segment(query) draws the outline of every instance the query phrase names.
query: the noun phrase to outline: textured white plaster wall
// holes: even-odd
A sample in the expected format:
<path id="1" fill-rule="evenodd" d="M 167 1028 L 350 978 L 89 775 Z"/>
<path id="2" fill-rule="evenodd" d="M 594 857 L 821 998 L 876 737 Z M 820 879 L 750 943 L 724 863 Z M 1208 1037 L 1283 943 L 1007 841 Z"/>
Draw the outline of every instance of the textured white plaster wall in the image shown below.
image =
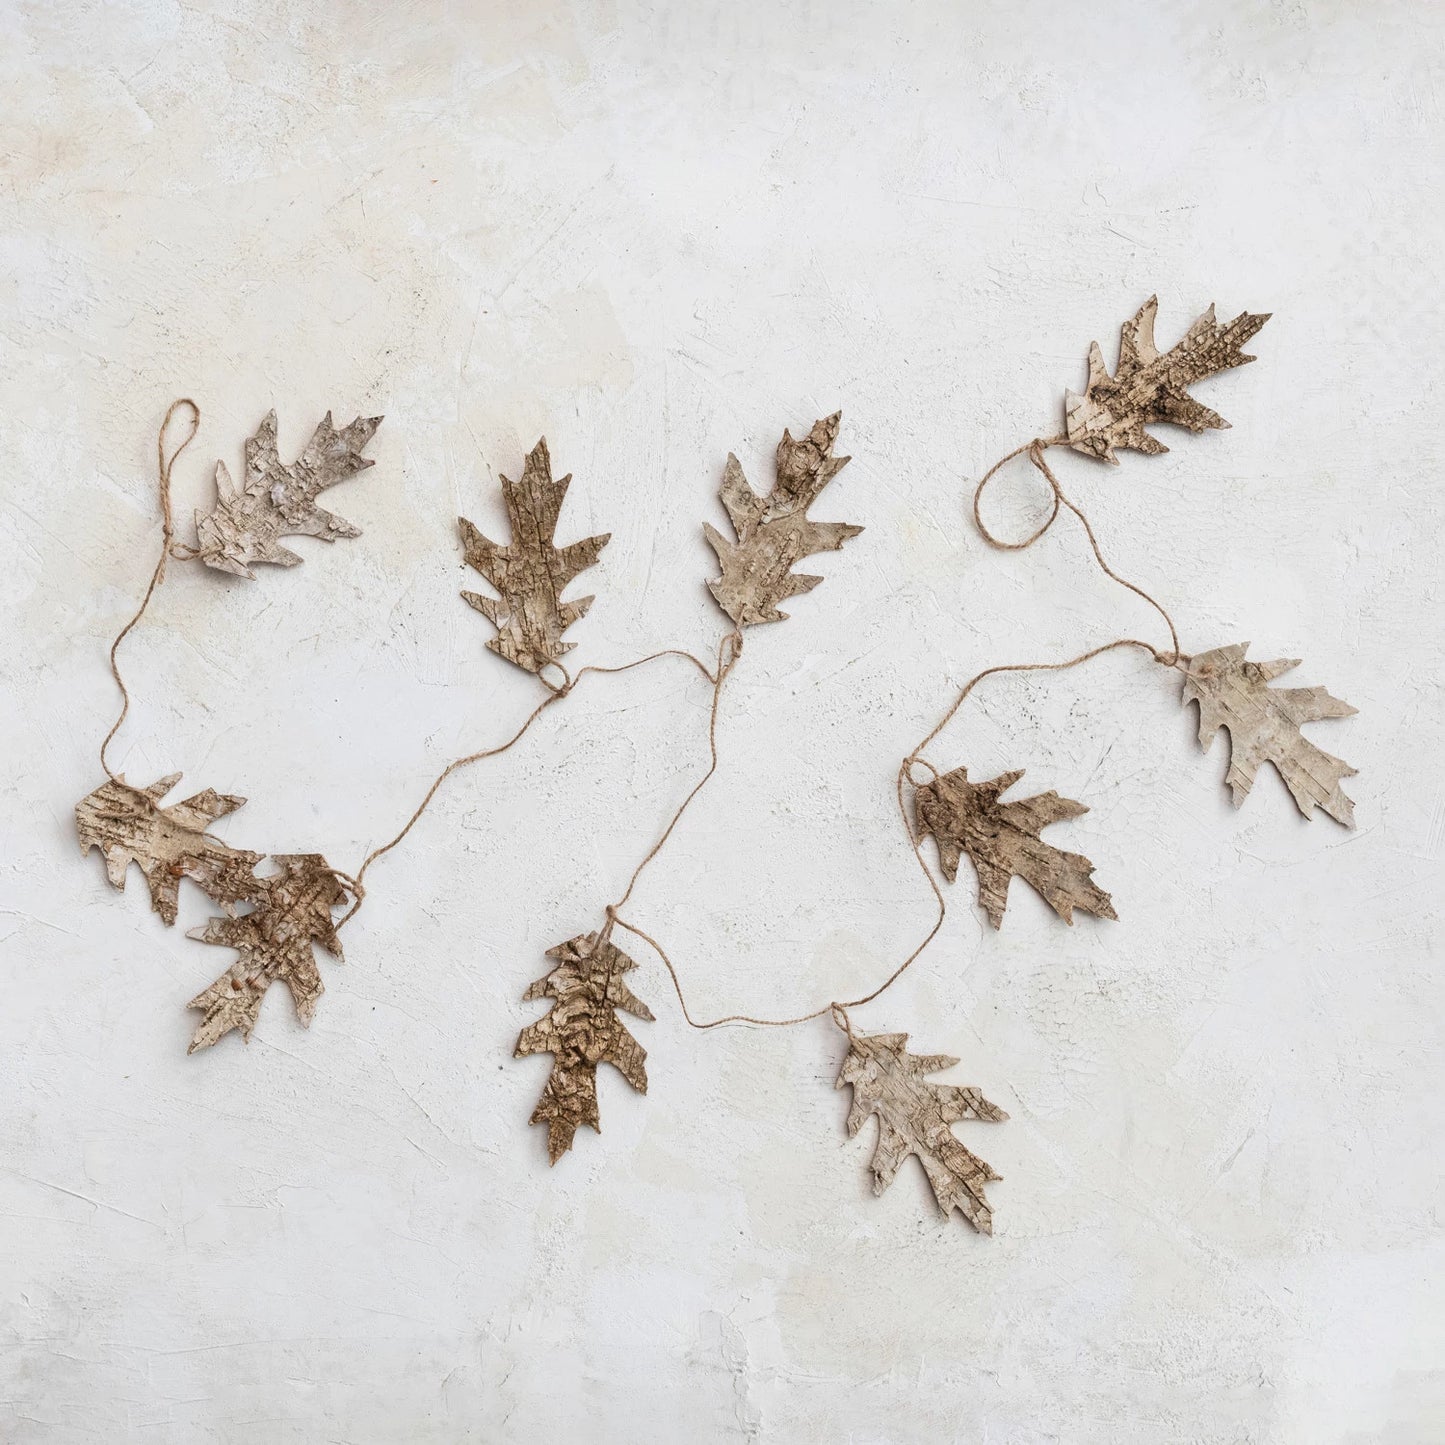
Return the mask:
<path id="1" fill-rule="evenodd" d="M 4 480 L 4 842 L 0 854 L 0 1437 L 7 1442 L 899 1442 L 1390 1442 L 1445 1440 L 1441 1198 L 1442 601 L 1442 9 L 1406 3 L 637 4 L 39 3 L 0 4 L 0 443 Z M 636 948 L 653 1091 L 643 1100 L 604 1070 L 603 1124 L 552 1172 L 528 1115 L 548 1064 L 509 1058 L 545 948 L 590 925 L 705 763 L 705 688 L 676 662 L 593 683 L 509 755 L 455 779 L 404 848 L 380 864 L 309 1033 L 271 996 L 254 1039 L 187 1059 L 187 1001 L 229 957 L 184 938 L 208 907 L 187 884 L 179 928 L 162 928 L 135 873 L 122 896 L 77 852 L 70 819 L 116 705 L 103 651 L 141 592 L 157 540 L 153 431 L 174 395 L 197 398 L 204 427 L 176 472 L 183 517 L 271 404 L 294 451 L 322 413 L 385 412 L 370 471 L 336 502 L 365 534 L 249 584 L 178 565 L 125 656 L 137 703 L 114 756 L 133 779 L 171 772 L 252 800 L 222 831 L 261 850 L 320 850 L 346 868 L 393 831 L 444 760 L 507 735 L 537 690 L 483 649 L 489 626 L 461 603 L 456 513 L 499 528 L 496 480 L 542 432 L 574 479 L 562 535 L 612 530 L 573 660 L 612 664 L 668 644 L 708 650 L 719 635 L 702 535 L 728 449 L 764 484 L 777 433 L 841 406 L 850 465 L 818 512 L 867 525 L 783 626 L 756 632 L 721 711 L 723 769 L 638 892 L 634 915 L 675 953 L 698 1011 L 796 1012 L 873 985 L 928 927 L 929 900 L 893 810 L 892 770 L 969 674 L 994 662 L 1061 657 L 1122 632 L 1161 635 L 1144 606 L 1097 575 L 1072 524 L 1021 557 L 988 552 L 965 521 L 969 483 L 996 455 L 1054 424 L 1086 353 L 1156 288 L 1167 343 L 1205 306 L 1274 310 L 1251 367 L 1199 388 L 1235 425 L 1117 469 L 1060 461 L 1115 563 L 1172 604 L 1189 650 L 1247 638 L 1361 709 L 1313 735 L 1357 765 L 1358 832 L 1299 819 L 1272 773 L 1236 814 L 1167 674 L 1122 654 L 1065 677 L 988 683 L 932 752 L 1084 799 L 1093 810 L 1055 839 L 1092 857 L 1122 921 L 1065 928 L 1021 885 L 994 936 L 961 881 L 938 943 L 860 1022 L 956 1054 L 1013 1121 L 965 1132 L 1000 1172 L 993 1240 L 937 1219 L 915 1164 L 881 1200 L 865 1187 L 869 1140 L 845 1140 L 836 1030 L 688 1032 L 650 952 Z"/>

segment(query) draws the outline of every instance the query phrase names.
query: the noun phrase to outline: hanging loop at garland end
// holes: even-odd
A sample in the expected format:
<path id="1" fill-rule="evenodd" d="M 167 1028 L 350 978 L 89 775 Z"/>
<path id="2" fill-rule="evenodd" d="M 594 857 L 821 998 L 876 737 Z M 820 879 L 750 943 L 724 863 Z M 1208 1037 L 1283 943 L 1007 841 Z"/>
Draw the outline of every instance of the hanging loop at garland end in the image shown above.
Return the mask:
<path id="1" fill-rule="evenodd" d="M 976 527 L 987 543 L 998 550 L 1017 551 L 1028 549 L 1047 532 L 1058 517 L 1063 500 L 1057 484 L 1041 459 L 1044 450 L 1063 441 L 1063 437 L 1036 438 L 1006 454 L 987 471 L 977 485 L 973 499 L 973 514 Z M 984 491 L 996 474 L 1010 461 L 1025 454 L 1050 486 L 1051 504 L 1047 517 L 1028 537 L 1016 542 L 1009 542 L 995 535 L 984 522 L 981 515 L 981 498 Z"/>

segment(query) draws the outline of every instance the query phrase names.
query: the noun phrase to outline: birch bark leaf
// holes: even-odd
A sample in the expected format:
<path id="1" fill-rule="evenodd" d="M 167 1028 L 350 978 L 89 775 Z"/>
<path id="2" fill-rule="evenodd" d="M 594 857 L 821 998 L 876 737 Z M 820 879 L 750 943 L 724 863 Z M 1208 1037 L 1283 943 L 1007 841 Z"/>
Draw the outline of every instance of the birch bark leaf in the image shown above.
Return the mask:
<path id="1" fill-rule="evenodd" d="M 720 496 L 738 540 L 730 542 L 709 524 L 704 524 L 705 535 L 718 557 L 722 575 L 707 584 L 722 610 L 740 627 L 785 620 L 788 614 L 779 610 L 779 602 L 810 591 L 823 579 L 817 576 L 792 573 L 793 564 L 805 556 L 837 549 L 864 529 L 860 526 L 810 520 L 806 510 L 851 458 L 832 455 L 842 413 L 816 421 L 807 437 L 795 441 L 786 429 L 776 452 L 776 483 L 767 497 L 759 497 L 751 488 L 735 455 L 729 454 Z"/>
<path id="2" fill-rule="evenodd" d="M 180 878 L 189 876 L 215 902 L 227 908 L 252 896 L 259 884 L 252 871 L 263 855 L 230 847 L 206 832 L 209 825 L 243 805 L 245 799 L 207 789 L 167 808 L 158 802 L 182 777 L 177 772 L 140 789 L 125 783 L 123 776 L 105 783 L 86 796 L 76 807 L 75 818 L 82 854 L 98 848 L 103 856 L 108 882 L 122 891 L 129 865 L 135 862 L 145 877 L 154 909 L 168 926 L 176 921 Z"/>
<path id="3" fill-rule="evenodd" d="M 949 1125 L 960 1120 L 1003 1121 L 1009 1117 L 974 1088 L 928 1082 L 925 1076 L 954 1066 L 960 1061 L 952 1056 L 918 1056 L 906 1052 L 907 1034 L 853 1035 L 835 1087 L 852 1086 L 853 1096 L 847 1122 L 849 1137 L 856 1136 L 870 1115 L 878 1117 L 878 1137 L 871 1163 L 874 1195 L 881 1195 L 892 1183 L 901 1164 L 910 1154 L 917 1155 L 945 1219 L 956 1207 L 976 1230 L 992 1234 L 992 1214 L 984 1186 L 1002 1177 L 958 1140 Z"/>
<path id="4" fill-rule="evenodd" d="M 501 477 L 503 496 L 512 534 L 512 544 L 504 546 L 490 540 L 465 518 L 458 519 L 466 559 L 501 595 L 499 599 L 467 591 L 460 595 L 497 627 L 498 635 L 486 643 L 489 649 L 518 666 L 537 674 L 576 646 L 561 639 L 563 631 L 586 614 L 595 598 L 591 595 L 573 601 L 561 602 L 561 593 L 578 574 L 595 564 L 611 533 L 599 534 L 561 548 L 554 546 L 554 532 L 572 475 L 552 480 L 549 454 L 544 437 L 528 455 L 520 482 Z"/>
<path id="5" fill-rule="evenodd" d="M 598 1063 L 610 1062 L 638 1093 L 647 1093 L 646 1054 L 615 1012 L 620 1009 L 649 1022 L 655 1017 L 622 980 L 637 964 L 608 940 L 591 933 L 580 935 L 548 951 L 547 957 L 557 961 L 557 967 L 526 989 L 525 1000 L 554 999 L 552 1010 L 543 1018 L 521 1030 L 514 1057 L 543 1053 L 554 1055 L 551 1073 L 529 1122 L 547 1124 L 549 1161 L 553 1164 L 571 1147 L 578 1126 L 585 1124 L 600 1133 L 596 1078 Z"/>
<path id="6" fill-rule="evenodd" d="M 296 461 L 287 466 L 279 458 L 276 435 L 277 419 L 273 409 L 245 445 L 245 465 L 242 483 L 237 487 L 223 461 L 216 464 L 217 502 L 209 515 L 196 514 L 199 558 L 208 566 L 254 580 L 253 563 L 295 566 L 303 559 L 279 543 L 282 536 L 309 535 L 328 542 L 361 535 L 358 527 L 316 505 L 317 495 L 375 464 L 361 454 L 383 418 L 357 418 L 341 431 L 336 430 L 329 411 Z"/>
<path id="7" fill-rule="evenodd" d="M 257 1020 L 261 1003 L 270 985 L 279 979 L 289 988 L 300 1023 L 309 1026 L 324 986 L 313 954 L 313 941 L 339 960 L 343 957 L 331 911 L 346 901 L 350 889 L 320 854 L 275 855 L 280 873 L 260 879 L 253 910 L 238 918 L 214 918 L 186 935 L 201 942 L 234 948 L 239 956 L 229 969 L 187 1005 L 204 1014 L 188 1048 L 189 1054 L 213 1045 L 235 1029 L 248 1041 Z"/>
<path id="8" fill-rule="evenodd" d="M 1158 297 L 1151 297 L 1134 317 L 1121 328 L 1118 371 L 1110 378 L 1098 342 L 1091 343 L 1088 359 L 1089 376 L 1084 395 L 1068 391 L 1065 400 L 1067 442 L 1073 449 L 1117 465 L 1116 448 L 1135 449 L 1147 454 L 1162 454 L 1169 449 L 1146 431 L 1146 423 L 1167 422 L 1197 433 L 1209 428 L 1228 428 L 1229 422 L 1188 395 L 1188 388 L 1200 379 L 1256 360 L 1241 349 L 1269 318 L 1269 314 L 1242 313 L 1227 325 L 1216 322 L 1213 304 L 1193 324 L 1182 340 L 1166 353 L 1159 353 L 1153 337 Z"/>
<path id="9" fill-rule="evenodd" d="M 1346 827 L 1354 827 L 1353 803 L 1341 790 L 1342 779 L 1355 775 L 1357 770 L 1313 744 L 1299 731 L 1303 723 L 1355 715 L 1357 710 L 1320 687 L 1275 689 L 1268 684 L 1301 664 L 1299 658 L 1258 662 L 1245 660 L 1248 643 L 1224 646 L 1188 659 L 1182 701 L 1199 705 L 1199 742 L 1207 752 L 1221 727 L 1229 732 L 1230 762 L 1226 778 L 1236 808 L 1248 797 L 1262 762 L 1273 762 L 1302 814 L 1309 819 L 1317 806 Z"/>
<path id="10" fill-rule="evenodd" d="M 980 784 L 970 783 L 966 768 L 957 768 L 914 790 L 921 835 L 932 834 L 937 844 L 942 872 L 949 882 L 955 881 L 960 857 L 966 853 L 976 869 L 980 901 L 994 929 L 1000 928 L 1011 878 L 1018 875 L 1034 887 L 1066 923 L 1072 924 L 1074 908 L 1102 918 L 1116 919 L 1110 896 L 1092 882 L 1093 864 L 1082 855 L 1057 849 L 1040 839 L 1040 830 L 1049 824 L 1082 816 L 1089 808 L 1052 791 L 1011 802 L 1002 802 L 999 797 L 1023 776 L 1023 770 L 1012 771 Z"/>

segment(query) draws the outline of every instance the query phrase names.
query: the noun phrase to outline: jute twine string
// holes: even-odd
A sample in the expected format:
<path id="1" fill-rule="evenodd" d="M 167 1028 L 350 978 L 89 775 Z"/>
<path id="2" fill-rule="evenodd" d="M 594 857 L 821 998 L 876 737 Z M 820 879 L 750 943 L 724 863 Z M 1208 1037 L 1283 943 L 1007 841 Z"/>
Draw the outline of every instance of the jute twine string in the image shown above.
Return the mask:
<path id="1" fill-rule="evenodd" d="M 544 684 L 549 687 L 549 695 L 535 707 L 515 733 L 505 743 L 460 757 L 447 764 L 431 785 L 400 831 L 391 839 L 368 854 L 355 876 L 358 889 L 372 863 L 393 849 L 404 840 L 425 812 L 450 775 L 476 762 L 503 754 L 520 741 L 542 714 L 571 693 L 586 675 L 622 673 L 662 658 L 676 656 L 690 661 L 714 686 L 713 716 L 715 725 L 717 691 L 721 681 L 695 654 L 679 649 L 665 649 L 627 663 L 615 666 L 585 666 L 574 677 L 560 664 L 553 664 L 565 675 L 563 685 L 554 685 L 543 678 Z M 358 911 L 364 895 L 363 888 L 352 907 L 337 924 L 338 929 Z M 714 750 L 714 770 L 717 764 Z"/>
<path id="2" fill-rule="evenodd" d="M 719 645 L 716 674 L 710 674 L 713 686 L 708 725 L 709 767 L 683 800 L 662 832 L 633 872 L 621 899 L 606 909 L 608 931 L 617 911 L 628 902 L 643 872 L 658 855 L 691 804 L 717 771 L 719 760 L 717 744 L 717 719 L 722 690 L 728 676 L 741 656 L 743 645 L 743 633 L 736 629 L 723 637 Z"/>
<path id="3" fill-rule="evenodd" d="M 171 473 L 177 459 L 198 434 L 201 410 L 191 398 L 181 398 L 171 404 L 160 427 L 157 439 L 158 481 L 163 521 L 163 534 L 160 554 L 138 610 L 122 628 L 114 640 L 109 651 L 110 670 L 122 697 L 122 705 L 117 719 L 101 743 L 99 756 L 102 768 L 111 781 L 122 787 L 128 787 L 111 768 L 107 760 L 107 749 L 129 714 L 130 696 L 118 666 L 117 655 L 120 645 L 145 614 L 157 589 L 164 580 L 167 561 L 172 552 L 174 525 L 171 497 Z M 190 431 L 168 456 L 166 452 L 166 434 L 174 414 L 183 407 L 190 408 Z"/>
<path id="4" fill-rule="evenodd" d="M 608 930 L 615 923 L 648 943 L 661 959 L 669 974 L 685 1020 L 694 1029 L 704 1031 L 730 1024 L 745 1024 L 763 1027 L 789 1027 L 811 1021 L 826 1014 L 853 1039 L 853 1034 L 846 1010 L 868 1004 L 888 989 L 926 949 L 942 927 L 946 914 L 944 897 L 921 851 L 921 838 L 916 835 L 908 816 L 903 790 L 908 768 L 906 763 L 899 770 L 896 786 L 897 802 L 916 857 L 937 903 L 938 915 L 930 931 L 907 958 L 876 988 L 855 999 L 831 1002 L 810 1012 L 783 1019 L 769 1019 L 743 1014 L 732 1014 L 705 1022 L 695 1020 L 688 1008 L 676 967 L 660 943 L 652 936 L 620 916 L 620 903 L 607 908 Z"/>
<path id="5" fill-rule="evenodd" d="M 1144 599 L 1160 614 L 1169 630 L 1173 649 L 1168 657 L 1155 653 L 1156 660 L 1168 666 L 1174 666 L 1181 658 L 1177 632 L 1171 617 L 1164 607 L 1146 591 L 1116 573 L 1105 559 L 1087 516 L 1065 493 L 1043 455 L 1046 449 L 1067 442 L 1066 436 L 1058 435 L 1047 438 L 1037 438 L 1007 454 L 985 473 L 975 488 L 972 505 L 975 525 L 986 542 L 997 550 L 1018 551 L 1031 547 L 1048 531 L 1057 518 L 1061 506 L 1072 512 L 1084 528 L 1098 565 L 1114 581 Z M 987 486 L 1008 461 L 1026 453 L 1031 463 L 1043 476 L 1051 490 L 1051 507 L 1048 516 L 1029 536 L 1019 542 L 1010 542 L 996 536 L 983 521 L 980 509 L 981 497 Z"/>
<path id="6" fill-rule="evenodd" d="M 697 1021 L 689 1010 L 676 966 L 657 939 L 620 915 L 620 910 L 628 902 L 643 871 L 657 856 L 693 800 L 717 771 L 719 758 L 716 738 L 718 710 L 723 684 L 742 653 L 743 636 L 737 629 L 721 639 L 709 723 L 709 768 L 686 797 L 661 835 L 634 871 L 622 898 L 605 908 L 606 922 L 599 936 L 606 940 L 616 924 L 646 942 L 658 955 L 670 976 L 684 1019 L 691 1028 L 703 1031 L 735 1023 L 766 1027 L 790 1027 L 827 1015 L 852 1038 L 852 1032 L 846 1010 L 870 1002 L 885 990 L 928 945 L 944 923 L 944 899 L 922 857 L 917 839 L 913 845 L 938 903 L 939 915 L 932 929 L 919 946 L 879 987 L 859 998 L 842 1002 L 834 1001 L 810 1012 L 785 1019 L 769 1019 L 737 1013 L 708 1021 Z M 900 769 L 897 794 L 904 821 L 912 836 L 902 792 L 903 773 Z"/>

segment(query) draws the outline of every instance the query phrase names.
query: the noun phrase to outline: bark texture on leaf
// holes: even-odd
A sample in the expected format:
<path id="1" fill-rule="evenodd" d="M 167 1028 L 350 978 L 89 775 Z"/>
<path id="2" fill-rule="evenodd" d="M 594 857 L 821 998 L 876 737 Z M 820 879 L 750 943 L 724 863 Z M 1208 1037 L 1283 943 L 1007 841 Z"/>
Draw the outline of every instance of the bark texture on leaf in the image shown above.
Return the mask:
<path id="1" fill-rule="evenodd" d="M 1213 305 L 1195 321 L 1183 339 L 1166 353 L 1159 353 L 1153 337 L 1158 297 L 1151 297 L 1134 317 L 1122 326 L 1117 373 L 1109 377 L 1098 342 L 1091 343 L 1088 360 L 1089 374 L 1085 394 L 1065 393 L 1067 443 L 1076 450 L 1117 465 L 1116 448 L 1135 449 L 1150 455 L 1169 450 L 1145 430 L 1146 423 L 1169 422 L 1197 433 L 1207 428 L 1228 428 L 1229 422 L 1188 395 L 1189 386 L 1205 377 L 1255 360 L 1241 349 L 1269 318 L 1269 314 L 1242 313 L 1228 324 L 1217 323 Z"/>
<path id="2" fill-rule="evenodd" d="M 985 1185 L 1002 1177 L 958 1140 L 949 1125 L 959 1120 L 1004 1121 L 1009 1117 L 974 1088 L 928 1082 L 925 1076 L 957 1065 L 959 1059 L 949 1056 L 917 1056 L 906 1052 L 907 1034 L 853 1035 L 835 1087 L 852 1086 L 853 1096 L 847 1122 L 849 1137 L 856 1136 L 870 1115 L 878 1117 L 879 1133 L 871 1164 L 875 1196 L 887 1190 L 903 1161 L 912 1153 L 918 1157 L 945 1219 L 956 1207 L 975 1229 L 992 1234 L 992 1211 L 985 1195 Z"/>
<path id="3" fill-rule="evenodd" d="M 561 639 L 564 630 L 587 613 L 595 596 L 562 603 L 560 594 L 579 573 L 595 564 L 611 533 L 596 535 L 562 548 L 554 547 L 554 532 L 572 475 L 553 481 L 545 437 L 526 457 L 523 475 L 518 483 L 501 476 L 504 501 L 512 533 L 512 543 L 504 547 L 490 540 L 465 518 L 458 519 L 466 559 L 501 595 L 500 599 L 465 591 L 462 597 L 497 626 L 498 635 L 487 643 L 488 648 L 518 666 L 536 674 L 576 646 Z"/>
<path id="4" fill-rule="evenodd" d="M 253 910 L 240 918 L 215 918 L 186 935 L 202 942 L 234 948 L 239 956 L 229 970 L 187 1005 L 203 1013 L 187 1052 L 208 1048 L 234 1029 L 249 1041 L 265 993 L 274 981 L 283 981 L 291 992 L 298 1020 L 309 1026 L 324 986 L 313 954 L 313 941 L 339 960 L 344 957 L 331 912 L 346 901 L 350 889 L 319 854 L 277 855 L 272 860 L 282 870 L 274 876 L 258 879 Z"/>
<path id="5" fill-rule="evenodd" d="M 1316 805 L 1344 826 L 1354 827 L 1353 802 L 1342 792 L 1341 781 L 1358 771 L 1315 745 L 1299 731 L 1303 723 L 1352 716 L 1357 710 L 1320 687 L 1282 689 L 1269 687 L 1269 682 L 1300 665 L 1299 658 L 1258 662 L 1245 660 L 1248 643 L 1224 646 L 1188 659 L 1182 701 L 1199 705 L 1199 741 L 1207 752 L 1221 727 L 1229 732 L 1230 762 L 1226 778 L 1236 808 L 1247 798 L 1262 763 L 1273 762 L 1304 817 L 1312 817 Z"/>
<path id="6" fill-rule="evenodd" d="M 526 989 L 525 1000 L 555 999 L 549 1015 L 521 1030 L 514 1057 L 550 1052 L 554 1058 L 552 1070 L 529 1122 L 547 1124 L 549 1161 L 554 1164 L 572 1145 L 576 1130 L 582 1123 L 601 1133 L 595 1080 L 599 1062 L 611 1063 L 638 1093 L 647 1093 L 646 1054 L 615 1013 L 619 1008 L 649 1022 L 655 1017 L 624 983 L 621 976 L 637 966 L 632 959 L 594 932 L 576 937 L 548 951 L 546 956 L 557 961 L 557 967 Z"/>
<path id="7" fill-rule="evenodd" d="M 205 565 L 254 580 L 253 563 L 295 566 L 303 559 L 279 543 L 282 536 L 307 535 L 326 541 L 360 536 L 358 527 L 316 505 L 317 495 L 375 464 L 361 454 L 383 418 L 358 418 L 338 432 L 329 411 L 296 461 L 287 467 L 279 459 L 276 437 L 277 417 L 273 409 L 245 445 L 245 467 L 241 486 L 236 486 L 223 462 L 216 462 L 217 501 L 210 515 L 196 514 L 198 553 Z"/>
<path id="8" fill-rule="evenodd" d="M 776 483 L 771 493 L 763 499 L 753 492 L 735 455 L 729 454 L 720 495 L 738 541 L 729 543 L 713 526 L 704 523 L 704 531 L 719 560 L 723 575 L 707 583 L 715 599 L 736 625 L 746 626 L 783 620 L 789 615 L 777 609 L 781 601 L 810 591 L 822 581 L 821 577 L 791 572 L 793 564 L 805 556 L 839 548 L 863 530 L 861 526 L 813 521 L 806 515 L 810 505 L 851 458 L 832 456 L 842 413 L 816 421 L 807 437 L 796 442 L 786 429 L 776 452 Z"/>
<path id="9" fill-rule="evenodd" d="M 955 880 L 961 855 L 967 853 L 977 873 L 980 902 L 995 930 L 1001 925 L 1011 876 L 1019 876 L 1034 887 L 1065 921 L 1072 925 L 1074 908 L 1107 919 L 1117 918 L 1109 895 L 1092 882 L 1093 865 L 1085 856 L 1053 848 L 1038 837 L 1043 826 L 1084 815 L 1089 808 L 1052 791 L 1016 801 L 1000 802 L 1000 796 L 1024 775 L 1020 769 L 979 784 L 970 783 L 966 768 L 958 768 L 915 789 L 915 802 L 921 834 L 932 834 L 937 844 L 942 872 L 949 883 Z"/>
<path id="10" fill-rule="evenodd" d="M 230 847 L 207 833 L 209 825 L 243 805 L 246 799 L 208 789 L 165 808 L 158 802 L 183 776 L 175 772 L 142 789 L 126 784 L 123 777 L 102 784 L 76 805 L 75 818 L 82 854 L 100 848 L 110 885 L 122 891 L 130 863 L 138 865 L 147 882 L 154 909 L 168 926 L 176 922 L 180 878 L 189 876 L 215 902 L 227 908 L 252 896 L 259 883 L 252 871 L 263 855 Z"/>

